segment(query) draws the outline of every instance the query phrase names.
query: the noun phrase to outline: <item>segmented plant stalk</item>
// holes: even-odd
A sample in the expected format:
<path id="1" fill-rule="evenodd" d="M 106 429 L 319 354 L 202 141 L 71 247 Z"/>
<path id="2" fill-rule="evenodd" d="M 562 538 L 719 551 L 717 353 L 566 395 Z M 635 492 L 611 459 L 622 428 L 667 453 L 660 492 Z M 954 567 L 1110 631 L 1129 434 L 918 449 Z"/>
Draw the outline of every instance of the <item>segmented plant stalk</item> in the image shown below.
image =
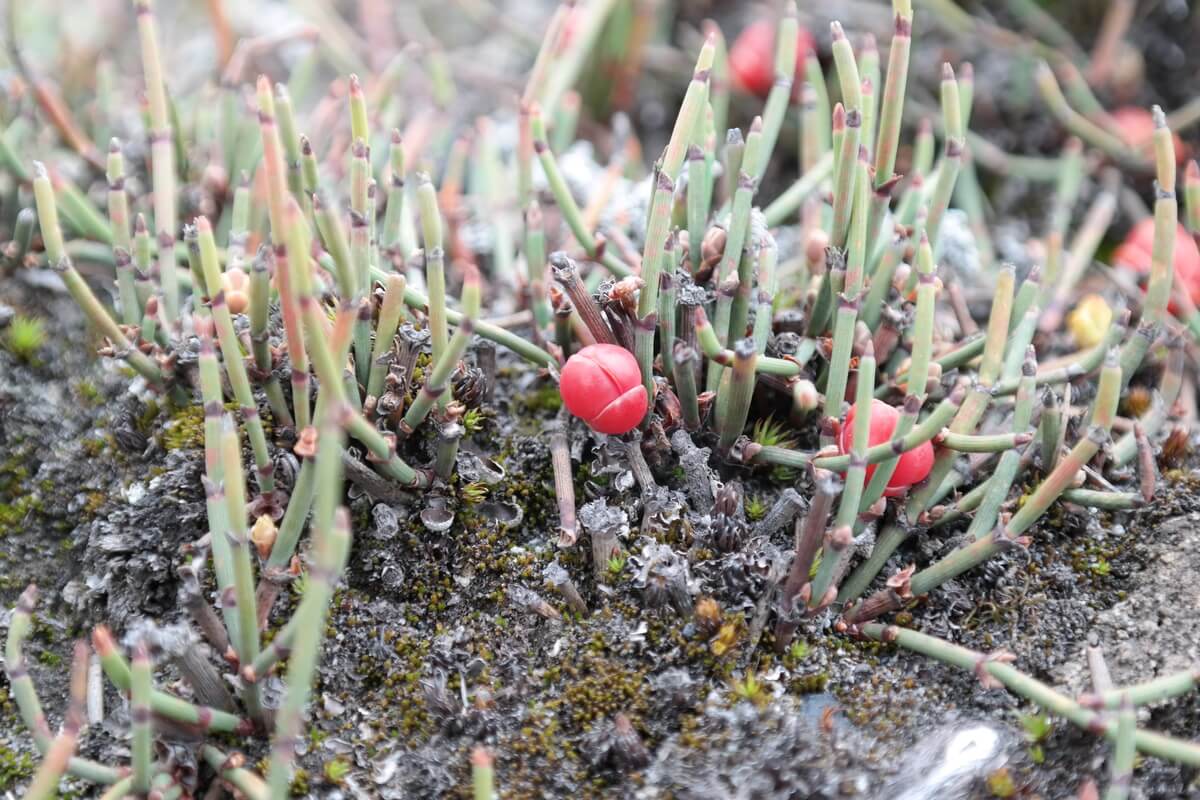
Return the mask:
<path id="1" fill-rule="evenodd" d="M 1111 717 L 1087 709 L 1048 686 L 1021 672 L 1010 664 L 1011 656 L 1003 653 L 986 654 L 971 650 L 913 630 L 872 623 L 861 626 L 859 633 L 875 641 L 895 643 L 907 649 L 963 669 L 986 675 L 1008 689 L 1052 713 L 1065 718 L 1081 729 L 1093 732 L 1115 741 L 1118 736 L 1118 723 Z M 1200 764 L 1200 746 L 1149 731 L 1137 730 L 1134 737 L 1136 749 L 1147 754 L 1190 765 Z"/>
<path id="2" fill-rule="evenodd" d="M 1110 132 L 1072 108 L 1064 95 L 1052 69 L 1045 61 L 1038 63 L 1035 72 L 1035 82 L 1042 97 L 1051 112 L 1068 131 L 1122 163 L 1131 166 L 1141 166 L 1143 160 L 1115 133 Z"/>
<path id="3" fill-rule="evenodd" d="M 428 485 L 429 474 L 415 471 L 396 455 L 394 443 L 363 417 L 348 406 L 345 387 L 331 343 L 326 338 L 326 320 L 313 290 L 312 277 L 307 268 L 295 272 L 301 312 L 304 319 L 306 338 L 323 391 L 329 396 L 329 409 L 336 412 L 349 433 L 365 445 L 384 473 L 403 484 L 419 488 Z M 288 249 L 293 252 L 308 252 L 307 237 L 299 206 L 291 200 L 285 210 L 285 223 L 289 232 Z"/>
<path id="4" fill-rule="evenodd" d="M 893 0 L 892 4 L 894 21 L 885 86 L 883 92 L 881 113 L 879 117 L 878 136 L 874 157 L 874 188 L 878 190 L 887 184 L 893 174 L 900 136 L 910 57 L 913 14 L 911 0 Z M 873 207 L 871 230 L 878 230 L 878 220 L 884 209 Z"/>
<path id="5" fill-rule="evenodd" d="M 1181 337 L 1175 336 L 1168 342 L 1168 351 L 1158 389 L 1157 401 L 1151 411 L 1141 417 L 1138 421 L 1147 437 L 1155 436 L 1167 421 L 1170 410 L 1175 404 L 1182 390 L 1184 377 L 1184 367 L 1183 344 Z M 1134 431 L 1128 431 L 1112 446 L 1112 462 L 1116 467 L 1124 466 L 1133 460 L 1138 450 Z"/>
<path id="6" fill-rule="evenodd" d="M 861 112 L 862 106 L 861 93 L 861 78 L 851 43 L 848 39 L 840 22 L 834 21 L 830 23 L 831 47 L 841 91 L 842 100 L 847 111 L 855 110 Z"/>
<path id="7" fill-rule="evenodd" d="M 672 386 L 675 382 L 674 373 L 674 349 L 677 315 L 674 270 L 676 252 L 679 246 L 676 240 L 673 247 L 665 252 L 664 258 L 667 262 L 659 274 L 659 305 L 657 313 L 658 330 L 663 373 Z"/>
<path id="8" fill-rule="evenodd" d="M 1185 217 L 1188 229 L 1194 236 L 1200 233 L 1200 167 L 1195 160 L 1190 160 L 1185 169 L 1184 185 Z"/>
<path id="9" fill-rule="evenodd" d="M 120 143 L 117 139 L 113 139 L 109 147 L 106 176 L 108 185 L 107 201 L 110 227 L 117 270 L 118 293 L 122 320 L 125 325 L 136 326 L 141 322 L 143 309 L 137 300 L 132 264 L 132 242 L 127 195 L 125 190 L 124 163 Z"/>
<path id="10" fill-rule="evenodd" d="M 95 296 L 66 254 L 53 190 L 44 167 L 40 162 L 35 162 L 35 175 L 33 182 L 39 224 L 49 264 L 60 273 L 69 292 L 93 325 L 113 343 L 117 356 L 123 359 L 150 383 L 159 388 L 163 387 L 163 376 L 157 364 L 135 347 L 129 340 L 112 317 Z"/>
<path id="11" fill-rule="evenodd" d="M 268 494 L 274 490 L 273 466 L 264 430 L 250 383 L 240 345 L 226 302 L 221 282 L 217 250 L 211 226 L 206 217 L 197 217 L 196 225 L 204 282 L 212 299 L 212 313 L 226 371 L 243 419 L 254 455 L 256 466 L 256 479 L 261 493 Z"/>
<path id="12" fill-rule="evenodd" d="M 536 200 L 532 200 L 524 212 L 525 243 L 524 250 L 531 307 L 538 336 L 543 336 L 553 322 L 553 312 L 547 292 L 545 279 L 547 266 L 544 223 L 540 206 Z"/>
<path id="13" fill-rule="evenodd" d="M 673 346 L 675 387 L 680 401 L 685 428 L 690 431 L 698 430 L 701 424 L 696 383 L 696 372 L 699 362 L 699 355 L 694 348 L 681 341 L 676 341 Z"/>
<path id="14" fill-rule="evenodd" d="M 728 110 L 730 99 L 730 79 L 727 48 L 723 33 L 718 25 L 711 20 L 704 20 L 702 31 L 708 42 L 712 44 L 714 51 L 710 80 L 709 99 L 712 109 L 712 129 L 717 132 L 727 130 Z"/>
<path id="15" fill-rule="evenodd" d="M 697 343 L 705 356 L 722 367 L 731 367 L 735 359 L 733 351 L 721 348 L 712 324 L 708 320 L 702 306 L 695 306 L 693 313 L 693 320 Z M 756 372 L 788 378 L 799 375 L 804 365 L 798 360 L 769 357 L 756 358 L 755 366 Z"/>
<path id="16" fill-rule="evenodd" d="M 719 422 L 721 435 L 719 445 L 721 451 L 727 451 L 733 444 L 744 429 L 755 384 L 755 364 L 757 352 L 752 339 L 741 339 L 734 346 L 734 359 L 731 373 L 727 386 L 723 381 L 720 391 L 728 393 Z"/>
<path id="17" fill-rule="evenodd" d="M 233 714 L 209 707 L 196 705 L 157 689 L 152 689 L 150 696 L 150 708 L 153 713 L 195 729 L 199 733 L 234 733 L 244 736 L 252 731 L 251 724 Z M 101 624 L 92 631 L 92 642 L 106 676 L 121 692 L 129 692 L 132 684 L 132 672 L 117 646 L 109 629 Z M 101 782 L 112 783 L 116 779 Z"/>
<path id="18" fill-rule="evenodd" d="M 933 268 L 932 252 L 927 237 L 923 236 L 915 258 L 918 275 L 917 297 L 912 340 L 909 374 L 903 412 L 892 434 L 893 444 L 907 435 L 915 424 L 925 397 L 932 355 L 932 342 L 936 296 L 935 278 Z M 900 460 L 896 457 L 882 462 L 872 475 L 865 490 L 861 506 L 864 511 L 882 497 Z"/>
<path id="19" fill-rule="evenodd" d="M 554 278 L 566 294 L 588 330 L 598 343 L 617 344 L 617 340 L 605 320 L 594 298 L 580 279 L 577 264 L 563 252 L 557 251 L 549 256 Z"/>
<path id="20" fill-rule="evenodd" d="M 769 92 L 762 116 L 763 126 L 761 151 L 747 171 L 756 182 L 761 181 L 775 148 L 790 101 L 794 76 L 796 71 L 798 25 L 796 2 L 789 0 L 778 23 L 774 61 L 774 82 Z"/>
<path id="21" fill-rule="evenodd" d="M 637 313 L 639 320 L 636 349 L 644 385 L 648 396 L 653 397 L 653 342 L 655 319 L 658 303 L 658 275 L 668 235 L 676 185 L 681 173 L 689 138 L 699 122 L 706 107 L 709 75 L 714 57 L 713 43 L 706 42 L 698 56 L 692 78 L 675 121 L 653 192 L 642 260 L 642 277 L 644 284 L 639 293 Z"/>
<path id="22" fill-rule="evenodd" d="M 1153 136 L 1156 171 L 1156 198 L 1154 210 L 1154 237 L 1152 251 L 1150 277 L 1144 305 L 1144 316 L 1165 323 L 1167 319 L 1167 304 L 1170 297 L 1174 274 L 1174 254 L 1178 213 L 1176 194 L 1176 166 L 1173 138 L 1161 109 L 1156 105 L 1152 111 L 1155 128 Z"/>
<path id="23" fill-rule="evenodd" d="M 833 218 L 830 242 L 834 247 L 845 247 L 856 195 L 855 186 L 861 129 L 861 112 L 856 108 L 845 109 L 839 102 L 833 113 L 833 132 L 839 143 L 834 169 L 834 187 Z"/>
<path id="24" fill-rule="evenodd" d="M 37 599 L 37 587 L 31 584 L 21 594 L 10 618 L 5 646 L 5 671 L 14 700 L 23 722 L 30 733 L 39 752 L 46 754 L 52 745 L 51 733 L 34 685 L 29 673 L 23 646 L 33 631 L 33 616 Z M 70 774 L 95 783 L 114 784 L 120 780 L 121 774 L 119 770 L 85 759 L 71 756 L 66 765 L 65 771 Z"/>
<path id="25" fill-rule="evenodd" d="M 966 535 L 971 540 L 977 540 L 992 530 L 999 518 L 1000 511 L 1018 474 L 1021 457 L 1016 449 L 1005 451 L 987 481 L 987 488 Z M 1030 428 L 1036 393 L 1036 354 L 1030 346 L 1021 369 L 1022 375 L 1014 406 L 1013 425 L 1014 432 L 1021 433 Z"/>
<path id="26" fill-rule="evenodd" d="M 723 187 L 724 195 L 727 202 L 731 201 L 736 191 L 738 179 L 742 168 L 746 143 L 741 130 L 733 127 L 726 132 L 725 145 L 722 151 L 722 169 L 724 182 Z"/>
<path id="27" fill-rule="evenodd" d="M 50 745 L 24 796 L 28 800 L 50 800 L 57 797 L 57 790 L 62 777 L 68 770 L 77 746 L 78 739 L 85 720 L 89 652 L 85 643 L 78 640 L 75 644 L 71 671 L 69 700 L 61 729 Z"/>
<path id="28" fill-rule="evenodd" d="M 767 343 L 772 329 L 773 317 L 773 306 L 778 285 L 778 250 L 774 238 L 768 235 L 763 242 L 758 252 L 756 309 L 752 336 L 759 356 L 765 355 Z"/>
<path id="29" fill-rule="evenodd" d="M 404 307 L 404 294 L 407 282 L 402 274 L 397 273 L 390 276 L 385 283 L 383 300 L 380 310 L 373 349 L 371 354 L 369 376 L 366 386 L 367 395 L 377 398 L 381 395 L 388 364 L 387 354 L 392 348 L 396 331 L 405 316 Z"/>
<path id="30" fill-rule="evenodd" d="M 269 249 L 263 246 L 251 264 L 250 277 L 249 310 L 251 347 L 255 362 L 256 371 L 253 376 L 262 386 L 276 423 L 289 427 L 294 426 L 294 421 L 288 408 L 278 379 L 274 374 L 274 362 L 270 347 L 268 326 L 269 320 L 271 287 L 268 265 Z M 246 235 L 245 229 L 238 229 L 238 236 Z M 231 240 L 235 235 L 231 228 Z"/>
<path id="31" fill-rule="evenodd" d="M 856 190 L 847 263 L 844 280 L 844 293 L 839 295 L 825 395 L 825 417 L 830 418 L 840 417 L 845 396 L 855 329 L 861 300 L 864 275 L 867 219 L 869 212 L 869 188 L 865 158 L 859 158 L 853 162 L 856 166 Z"/>
<path id="32" fill-rule="evenodd" d="M 473 333 L 474 324 L 480 311 L 481 291 L 478 271 L 473 265 L 467 264 L 464 269 L 464 278 L 461 302 L 464 316 L 457 325 L 454 335 L 441 355 L 435 359 L 422 387 L 414 399 L 399 426 L 400 432 L 405 436 L 410 435 L 423 421 L 448 387 L 449 378 L 468 347 Z"/>
<path id="33" fill-rule="evenodd" d="M 346 509 L 338 506 L 342 484 L 341 456 L 344 444 L 342 433 L 331 410 L 321 424 L 317 452 L 318 492 L 313 523 L 315 554 L 314 568 L 309 572 L 307 586 L 295 616 L 304 622 L 296 630 L 287 671 L 287 689 L 277 715 L 267 776 L 271 800 L 284 800 L 289 794 L 292 775 L 292 764 L 303 729 L 303 713 L 309 699 L 325 629 L 325 620 L 336 584 L 345 567 L 351 540 L 349 515 Z"/>
<path id="34" fill-rule="evenodd" d="M 723 329 L 718 325 L 718 335 L 723 335 L 722 340 L 726 345 L 744 337 L 753 280 L 753 265 L 755 257 L 756 242 L 748 241 L 751 227 L 751 210 L 758 181 L 744 168 L 739 173 L 731 209 L 729 226 L 723 255 L 717 270 L 718 286 L 723 286 L 733 278 L 736 268 L 737 288 L 730 305 L 728 327 Z M 762 132 L 762 119 L 755 117 L 749 129 L 743 159 L 743 167 L 750 166 L 759 159 L 763 145 Z"/>
<path id="35" fill-rule="evenodd" d="M 16 214 L 12 235 L 12 239 L 4 249 L 3 254 L 10 268 L 15 268 L 23 263 L 29 251 L 32 240 L 33 232 L 37 222 L 36 212 L 30 208 L 23 208 Z"/>
<path id="36" fill-rule="evenodd" d="M 473 800 L 494 800 L 497 796 L 495 788 L 494 761 L 490 753 L 483 746 L 477 746 L 472 749 L 471 758 L 473 793 Z"/>
<path id="37" fill-rule="evenodd" d="M 163 311 L 169 327 L 174 328 L 179 320 L 180 294 L 175 261 L 173 256 L 177 226 L 175 153 L 159 49 L 157 27 L 153 10 L 153 0 L 134 0 L 150 119 L 149 137 L 151 149 L 154 222 L 158 246 L 160 277 L 164 303 Z"/>
<path id="38" fill-rule="evenodd" d="M 711 191 L 708 164 L 704 151 L 700 145 L 694 143 L 689 145 L 687 153 L 687 161 L 688 173 L 686 206 L 687 226 L 689 242 L 690 270 L 693 276 L 701 266 L 701 243 L 704 236 L 711 205 Z"/>
<path id="39" fill-rule="evenodd" d="M 132 791 L 139 793 L 149 792 L 151 782 L 153 731 L 152 711 L 150 705 L 153 686 L 149 653 L 144 643 L 139 643 L 134 650 L 132 661 L 130 687 L 130 711 L 132 738 L 132 758 L 133 776 Z"/>
<path id="40" fill-rule="evenodd" d="M 449 336 L 446 318 L 445 280 L 442 221 L 437 199 L 437 194 L 427 174 L 418 175 L 418 200 L 425 256 L 425 274 L 430 303 L 429 310 L 429 324 L 431 335 L 432 359 L 434 363 L 440 362 L 448 344 Z"/>
<path id="41" fill-rule="evenodd" d="M 245 758 L 239 754 L 226 755 L 212 745 L 205 744 L 201 748 L 200 752 L 206 763 L 219 774 L 221 778 L 249 800 L 268 800 L 267 786 L 256 773 L 242 766 Z"/>
<path id="42" fill-rule="evenodd" d="M 544 122 L 539 109 L 535 106 L 529 113 L 533 148 L 543 168 L 547 183 L 563 217 L 576 240 L 590 258 L 601 263 L 616 276 L 622 278 L 631 275 L 632 271 L 614 255 L 609 253 L 600 240 L 588 229 L 583 213 L 578 206 L 547 142 Z"/>
<path id="43" fill-rule="evenodd" d="M 353 298 L 357 292 L 357 278 L 350 251 L 348 237 L 339 212 L 321 192 L 313 195 L 313 210 L 320 239 L 332 260 L 332 265 L 339 295 L 343 298 Z"/>
<path id="44" fill-rule="evenodd" d="M 777 652 L 783 652 L 790 643 L 799 622 L 797 602 L 804 607 L 812 595 L 810 577 L 814 560 L 821 545 L 835 498 L 841 490 L 841 484 L 833 473 L 823 470 L 814 470 L 812 475 L 815 492 L 806 515 L 795 523 L 796 550 L 780 598 L 780 613 L 775 632 Z"/>
<path id="45" fill-rule="evenodd" d="M 389 153 L 388 183 L 385 213 L 381 236 L 381 246 L 393 266 L 401 264 L 404 253 L 400 251 L 400 234 L 405 198 L 405 158 L 400 130 L 393 129 L 390 136 Z"/>
<path id="46" fill-rule="evenodd" d="M 227 532 L 228 526 L 227 511 L 221 495 L 222 471 L 220 456 L 220 429 L 224 411 L 223 397 L 219 366 L 213 344 L 213 323 L 211 319 L 199 319 L 195 324 L 199 342 L 198 368 L 201 396 L 204 406 L 205 477 L 206 511 L 217 587 L 222 596 L 233 589 L 233 565 Z M 231 606 L 221 608 L 225 624 L 231 635 L 236 636 L 237 622 L 236 610 Z"/>
<path id="47" fill-rule="evenodd" d="M 1092 412 L 1092 424 L 1087 433 L 1043 480 L 1008 522 L 971 543 L 952 552 L 934 564 L 915 574 L 900 593 L 890 589 L 872 596 L 849 612 L 846 618 L 852 623 L 870 620 L 885 612 L 898 608 L 903 594 L 913 596 L 925 594 L 1009 547 L 1028 541 L 1021 536 L 1071 484 L 1077 472 L 1087 464 L 1107 440 L 1116 411 L 1120 388 L 1120 367 L 1114 350 L 1102 371 Z"/>
<path id="48" fill-rule="evenodd" d="M 577 534 L 576 504 L 570 454 L 566 435 L 560 431 L 551 434 L 549 446 L 554 476 L 555 493 L 559 512 L 559 547 L 570 547 L 577 541 Z"/>
<path id="49" fill-rule="evenodd" d="M 287 185 L 289 191 L 305 211 L 306 219 L 312 220 L 310 196 L 304 190 L 301 169 L 301 147 L 291 95 L 286 85 L 282 83 L 276 83 L 274 87 L 274 103 L 279 136 L 285 158 Z"/>
<path id="50" fill-rule="evenodd" d="M 370 165 L 368 151 L 364 140 L 357 138 L 352 148 L 351 174 L 350 255 L 354 277 L 354 294 L 342 298 L 351 300 L 356 305 L 362 305 L 371 290 L 370 270 L 371 266 L 371 246 L 369 204 Z M 357 321 L 354 330 L 353 343 L 355 358 L 355 376 L 359 384 L 365 385 L 369 375 L 371 344 L 370 313 L 368 309 L 367 319 Z"/>
<path id="51" fill-rule="evenodd" d="M 1115 744 L 1110 764 L 1110 781 L 1105 800 L 1126 800 L 1129 796 L 1133 780 L 1134 763 L 1137 751 L 1137 723 L 1135 709 L 1129 695 L 1124 694 L 1116 719 Z"/>
<path id="52" fill-rule="evenodd" d="M 231 635 L 240 664 L 250 664 L 258 654 L 260 645 L 257 619 L 257 606 L 255 598 L 255 584 L 246 525 L 247 513 L 245 497 L 245 484 L 242 471 L 240 443 L 232 416 L 225 415 L 222 420 L 220 455 L 223 493 L 227 508 L 229 549 L 233 567 L 233 597 L 223 597 L 223 605 L 228 603 L 236 608 L 238 621 L 236 635 Z M 261 722 L 263 711 L 257 687 L 252 684 L 243 688 L 242 698 L 251 717 Z"/>
<path id="53" fill-rule="evenodd" d="M 960 90 L 953 69 L 949 63 L 943 63 L 941 97 L 945 143 L 936 181 L 930 198 L 926 229 L 935 257 L 939 254 L 939 234 L 941 222 L 948 207 L 962 163 L 965 144 L 964 134 L 965 126 L 962 114 Z"/>
<path id="54" fill-rule="evenodd" d="M 859 69 L 862 79 L 860 90 L 862 103 L 863 123 L 860 146 L 866 148 L 869 154 L 873 151 L 875 141 L 878 109 L 876 92 L 881 85 L 880 59 L 876 40 L 873 34 L 866 33 L 859 51 Z"/>
<path id="55" fill-rule="evenodd" d="M 818 571 L 812 582 L 812 590 L 808 603 L 811 608 L 823 608 L 837 597 L 837 584 L 844 571 L 851 552 L 849 546 L 860 506 L 866 478 L 866 454 L 869 443 L 871 412 L 876 367 L 873 345 L 869 340 L 858 366 L 855 405 L 856 411 L 852 433 L 849 464 L 833 527 L 833 532 L 827 537 Z"/>
<path id="56" fill-rule="evenodd" d="M 951 433 L 969 433 L 973 431 L 990 403 L 991 395 L 990 390 L 1000 376 L 1014 298 L 1015 272 L 1011 266 L 1004 268 L 998 273 L 987 331 L 983 344 L 983 354 L 976 380 L 950 426 Z M 913 493 L 907 505 L 910 518 L 914 518 L 931 505 L 933 496 L 939 491 L 952 468 L 955 457 L 953 451 L 944 450 L 938 454 L 930 474 L 925 483 Z"/>

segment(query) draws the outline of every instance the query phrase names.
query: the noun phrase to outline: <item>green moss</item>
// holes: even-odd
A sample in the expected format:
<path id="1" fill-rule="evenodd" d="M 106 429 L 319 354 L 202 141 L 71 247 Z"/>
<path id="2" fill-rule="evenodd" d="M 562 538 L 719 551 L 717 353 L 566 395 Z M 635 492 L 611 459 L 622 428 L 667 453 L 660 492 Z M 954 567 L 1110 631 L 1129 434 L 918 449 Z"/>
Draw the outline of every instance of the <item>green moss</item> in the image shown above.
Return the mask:
<path id="1" fill-rule="evenodd" d="M 84 513 L 89 516 L 94 516 L 104 504 L 107 499 L 107 493 L 96 491 L 87 494 L 83 509 Z"/>
<path id="2" fill-rule="evenodd" d="M 562 408 L 562 399 L 560 391 L 556 385 L 549 385 L 544 387 L 527 392 L 517 398 L 518 404 L 531 413 L 553 413 Z"/>
<path id="3" fill-rule="evenodd" d="M 41 319 L 25 316 L 18 314 L 11 320 L 3 338 L 3 346 L 19 360 L 27 362 L 31 362 L 45 343 L 46 338 L 45 325 Z"/>
<path id="4" fill-rule="evenodd" d="M 34 773 L 36 765 L 30 753 L 19 753 L 9 748 L 0 745 L 0 789 L 12 786 L 19 782 L 30 778 Z"/>
<path id="5" fill-rule="evenodd" d="M 344 760 L 339 758 L 325 763 L 323 769 L 323 773 L 325 780 L 329 783 L 337 785 L 342 783 L 342 782 L 350 770 L 350 764 Z"/>
<path id="6" fill-rule="evenodd" d="M 0 538 L 5 536 L 15 531 L 22 525 L 30 514 L 35 513 L 41 508 L 41 501 L 35 494 L 27 493 L 16 498 L 10 503 L 0 503 Z"/>
<path id="7" fill-rule="evenodd" d="M 100 391 L 93 381 L 82 379 L 75 384 L 75 392 L 80 399 L 85 405 L 93 407 L 100 405 L 103 401 L 103 397 Z"/>
<path id="8" fill-rule="evenodd" d="M 169 420 L 164 424 L 161 436 L 161 443 L 165 450 L 172 451 L 182 449 L 204 449 L 204 411 L 202 406 L 196 405 L 177 409 L 171 413 Z"/>
<path id="9" fill-rule="evenodd" d="M 310 790 L 308 775 L 306 771 L 302 769 L 296 769 L 293 775 L 290 792 L 293 797 L 300 797 L 308 795 Z"/>

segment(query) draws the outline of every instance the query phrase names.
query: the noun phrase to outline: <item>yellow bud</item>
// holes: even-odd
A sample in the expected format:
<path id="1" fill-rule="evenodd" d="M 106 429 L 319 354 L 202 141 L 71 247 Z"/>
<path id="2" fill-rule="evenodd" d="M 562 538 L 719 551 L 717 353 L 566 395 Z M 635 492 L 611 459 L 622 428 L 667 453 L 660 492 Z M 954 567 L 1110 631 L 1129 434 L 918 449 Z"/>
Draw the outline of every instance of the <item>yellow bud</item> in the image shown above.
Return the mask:
<path id="1" fill-rule="evenodd" d="M 258 517 L 250 532 L 250 538 L 261 558 L 265 559 L 269 557 L 277 535 L 277 530 L 275 524 L 270 515 L 263 515 Z"/>
<path id="2" fill-rule="evenodd" d="M 221 274 L 221 287 L 225 293 L 225 297 L 231 313 L 236 314 L 244 313 L 249 305 L 248 289 L 249 285 L 249 276 L 239 267 L 233 267 Z"/>
<path id="3" fill-rule="evenodd" d="M 1068 327 L 1078 345 L 1085 348 L 1094 346 L 1102 341 L 1113 319 L 1112 309 L 1099 294 L 1090 294 L 1084 297 L 1068 317 Z"/>

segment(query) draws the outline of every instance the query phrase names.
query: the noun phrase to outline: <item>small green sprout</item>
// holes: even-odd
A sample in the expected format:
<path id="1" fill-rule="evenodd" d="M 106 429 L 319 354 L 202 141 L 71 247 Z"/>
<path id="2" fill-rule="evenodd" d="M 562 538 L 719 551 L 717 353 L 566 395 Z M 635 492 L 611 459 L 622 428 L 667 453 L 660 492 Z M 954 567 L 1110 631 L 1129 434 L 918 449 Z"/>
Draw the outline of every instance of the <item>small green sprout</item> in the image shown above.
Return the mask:
<path id="1" fill-rule="evenodd" d="M 623 554 L 616 554 L 609 558 L 607 565 L 607 570 L 610 576 L 614 578 L 618 577 L 624 570 L 628 558 Z"/>
<path id="2" fill-rule="evenodd" d="M 747 672 L 746 676 L 741 680 L 734 679 L 732 686 L 734 697 L 740 700 L 746 700 L 762 708 L 771 699 L 764 685 L 758 682 L 753 672 Z"/>
<path id="3" fill-rule="evenodd" d="M 1043 763 L 1045 756 L 1042 744 L 1049 735 L 1053 727 L 1052 718 L 1047 714 L 1021 714 L 1018 718 L 1021 725 L 1029 742 L 1028 752 L 1032 761 L 1037 764 Z"/>
<path id="4" fill-rule="evenodd" d="M 342 759 L 335 759 L 324 764 L 323 771 L 326 781 L 333 784 L 340 784 L 350 771 L 350 764 Z"/>
<path id="5" fill-rule="evenodd" d="M 462 419 L 462 423 L 465 430 L 468 435 L 479 432 L 483 429 L 486 419 L 486 417 L 480 409 L 471 409 L 466 411 Z"/>
<path id="6" fill-rule="evenodd" d="M 31 361 L 44 344 L 46 340 L 46 332 L 43 320 L 18 314 L 12 319 L 4 336 L 4 346 L 19 360 L 27 362 Z"/>
<path id="7" fill-rule="evenodd" d="M 759 496 L 752 496 L 745 499 L 745 513 L 748 520 L 752 522 L 756 522 L 762 519 L 766 514 L 768 510 L 768 506 L 763 498 Z"/>
<path id="8" fill-rule="evenodd" d="M 756 421 L 751 432 L 751 440 L 760 445 L 792 449 L 796 449 L 798 442 L 782 421 L 776 420 L 773 415 Z M 796 479 L 797 473 L 795 469 L 787 466 L 774 466 L 769 473 L 772 481 L 783 483 L 791 483 Z"/>
<path id="9" fill-rule="evenodd" d="M 488 491 L 488 485 L 477 481 L 466 484 L 460 489 L 460 496 L 464 503 L 473 505 L 481 502 L 487 497 Z"/>

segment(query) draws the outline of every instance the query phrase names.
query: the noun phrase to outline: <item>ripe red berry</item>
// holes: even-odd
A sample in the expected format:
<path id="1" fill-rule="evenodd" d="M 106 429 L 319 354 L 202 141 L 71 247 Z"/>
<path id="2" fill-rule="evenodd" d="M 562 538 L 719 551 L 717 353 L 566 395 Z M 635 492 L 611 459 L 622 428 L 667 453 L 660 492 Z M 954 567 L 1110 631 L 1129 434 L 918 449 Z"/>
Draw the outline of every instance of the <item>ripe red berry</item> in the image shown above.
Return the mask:
<path id="1" fill-rule="evenodd" d="M 628 432 L 639 424 L 647 412 L 648 400 L 638 363 L 632 354 L 624 348 L 609 344 L 595 344 L 584 348 L 570 357 L 561 371 L 560 389 L 563 400 L 568 410 L 585 421 L 597 432 L 608 434 L 620 434 Z"/>
<path id="2" fill-rule="evenodd" d="M 1182 225 L 1177 225 L 1174 254 L 1175 283 L 1181 290 L 1186 291 L 1194 303 L 1200 303 L 1200 252 L 1194 239 Z M 1149 274 L 1151 267 L 1154 232 L 1154 219 L 1148 216 L 1133 227 L 1122 244 L 1116 250 L 1113 257 L 1113 264 L 1132 269 L 1141 274 Z M 1176 309 L 1173 302 L 1169 308 L 1173 313 Z"/>
<path id="3" fill-rule="evenodd" d="M 900 456 L 896 468 L 888 482 L 885 494 L 890 497 L 899 496 L 911 486 L 925 479 L 931 471 L 934 460 L 933 445 L 927 441 Z M 876 398 L 872 403 L 868 447 L 890 441 L 900 416 L 899 410 Z M 850 452 L 856 407 L 852 405 L 841 428 L 839 439 L 839 448 L 843 454 Z M 869 481 L 877 465 L 867 465 L 866 476 Z"/>
<path id="4" fill-rule="evenodd" d="M 730 49 L 728 59 L 730 71 L 735 83 L 745 91 L 765 98 L 774 83 L 774 60 L 776 45 L 776 27 L 766 19 L 750 23 L 739 35 Z M 807 53 L 814 49 L 815 43 L 812 36 L 807 30 L 799 28 L 797 39 L 797 56 L 796 75 L 798 80 L 802 74 Z"/>

